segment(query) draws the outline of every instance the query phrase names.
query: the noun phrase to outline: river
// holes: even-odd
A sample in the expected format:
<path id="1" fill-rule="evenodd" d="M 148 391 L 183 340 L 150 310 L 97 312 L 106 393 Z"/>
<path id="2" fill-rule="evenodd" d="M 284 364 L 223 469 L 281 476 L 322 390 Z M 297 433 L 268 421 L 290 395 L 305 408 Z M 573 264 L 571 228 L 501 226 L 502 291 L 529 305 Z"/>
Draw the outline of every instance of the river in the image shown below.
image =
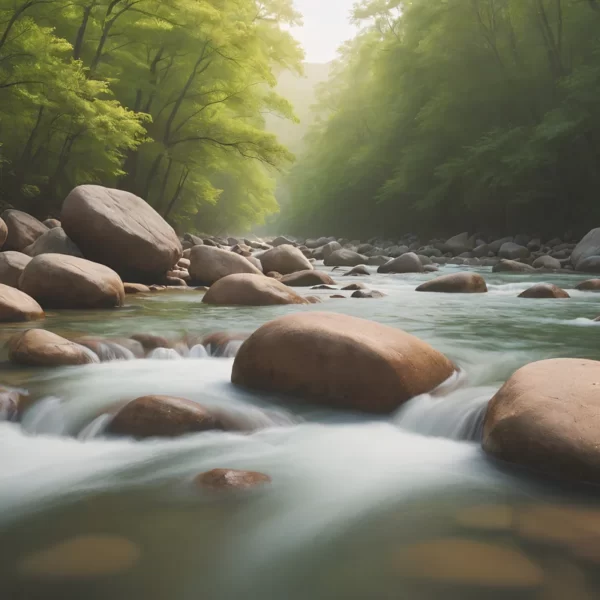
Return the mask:
<path id="1" fill-rule="evenodd" d="M 415 398 L 387 420 L 326 409 L 235 389 L 229 381 L 233 357 L 205 357 L 199 348 L 188 358 L 165 352 L 154 358 L 45 370 L 18 369 L 2 363 L 2 383 L 28 388 L 40 400 L 26 413 L 22 425 L 0 424 L 0 598 L 14 600 L 242 600 L 505 600 L 586 600 L 600 597 L 600 511 L 597 488 L 560 484 L 488 459 L 479 447 L 480 425 L 487 401 L 515 369 L 531 361 L 553 357 L 600 358 L 598 295 L 570 290 L 584 277 L 572 275 L 505 275 L 481 269 L 488 283 L 489 294 L 458 295 L 417 293 L 414 288 L 433 274 L 344 278 L 338 269 L 332 276 L 345 284 L 360 280 L 388 295 L 381 299 L 330 299 L 331 291 L 309 291 L 328 299 L 322 305 L 230 309 L 203 305 L 201 292 L 166 292 L 144 297 L 128 296 L 126 308 L 110 312 L 54 312 L 43 326 L 69 338 L 80 334 L 125 335 L 147 332 L 171 336 L 227 330 L 248 333 L 277 316 L 300 310 L 329 310 L 367 318 L 412 332 L 448 355 L 463 369 L 459 383 L 438 395 Z M 103 437 L 106 414 L 122 401 L 147 394 L 165 394 L 185 397 L 226 412 L 258 430 L 253 434 L 207 433 L 171 440 L 137 442 Z M 242 495 L 208 494 L 190 483 L 196 474 L 215 468 L 250 469 L 269 474 L 273 483 Z M 571 300 L 530 300 L 516 298 L 519 292 L 542 280 L 569 288 Z M 79 538 L 66 565 L 44 566 L 45 551 Z M 104 554 L 85 550 L 103 541 L 113 548 Z M 3 326 L 2 339 L 26 326 Z"/>

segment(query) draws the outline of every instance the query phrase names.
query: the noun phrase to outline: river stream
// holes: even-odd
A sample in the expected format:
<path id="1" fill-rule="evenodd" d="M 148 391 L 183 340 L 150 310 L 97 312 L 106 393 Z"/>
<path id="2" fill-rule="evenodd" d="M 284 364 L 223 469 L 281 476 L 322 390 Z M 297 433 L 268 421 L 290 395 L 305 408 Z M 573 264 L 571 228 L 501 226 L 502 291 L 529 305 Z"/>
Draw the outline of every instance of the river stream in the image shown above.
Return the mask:
<path id="1" fill-rule="evenodd" d="M 564 485 L 489 459 L 480 449 L 481 422 L 487 402 L 515 369 L 529 362 L 552 357 L 600 358 L 598 295 L 571 290 L 584 277 L 572 275 L 504 275 L 481 269 L 488 283 L 489 294 L 457 295 L 414 292 L 415 286 L 436 274 L 342 277 L 339 269 L 332 276 L 342 284 L 360 281 L 388 295 L 381 299 L 329 299 L 334 291 L 307 290 L 326 299 L 322 305 L 249 308 L 204 306 L 201 292 L 167 292 L 141 297 L 128 296 L 126 308 L 113 311 L 55 311 L 42 325 L 66 337 L 88 334 L 114 336 L 148 332 L 172 337 L 226 330 L 249 333 L 277 316 L 300 310 L 327 310 L 367 318 L 412 332 L 446 354 L 463 369 L 460 377 L 438 393 L 415 398 L 388 419 L 330 410 L 304 402 L 238 390 L 229 383 L 235 343 L 222 358 L 209 357 L 197 347 L 190 357 L 164 351 L 151 358 L 45 370 L 19 369 L 2 362 L 0 383 L 28 389 L 38 401 L 26 412 L 21 425 L 0 424 L 0 598 L 12 600 L 55 599 L 66 600 L 471 600 L 590 600 L 600 597 L 600 509 L 596 487 Z M 171 440 L 136 441 L 104 437 L 103 426 L 123 401 L 147 394 L 165 394 L 189 398 L 216 409 L 257 430 L 252 434 L 204 433 Z M 215 468 L 247 469 L 270 474 L 273 484 L 239 495 L 207 493 L 190 483 L 197 474 Z M 570 300 L 517 299 L 517 293 L 542 280 L 568 288 Z M 48 551 L 74 539 L 69 558 L 48 565 Z M 27 325 L 4 325 L 0 333 L 2 341 Z M 85 550 L 107 544 L 107 553 Z"/>

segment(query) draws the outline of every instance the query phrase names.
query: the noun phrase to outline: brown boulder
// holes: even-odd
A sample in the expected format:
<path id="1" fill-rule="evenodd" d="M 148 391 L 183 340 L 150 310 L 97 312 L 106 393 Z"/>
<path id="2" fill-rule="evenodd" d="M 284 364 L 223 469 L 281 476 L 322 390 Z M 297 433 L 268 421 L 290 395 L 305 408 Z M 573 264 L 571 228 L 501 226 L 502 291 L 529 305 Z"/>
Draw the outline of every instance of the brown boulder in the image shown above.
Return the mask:
<path id="1" fill-rule="evenodd" d="M 519 273 L 528 272 L 535 272 L 535 269 L 530 265 L 513 260 L 501 259 L 498 263 L 493 266 L 492 272 L 515 272 Z"/>
<path id="2" fill-rule="evenodd" d="M 77 338 L 75 342 L 91 350 L 99 358 L 100 362 L 107 362 L 121 360 L 132 360 L 136 358 L 145 358 L 145 352 L 141 343 L 132 339 L 124 338 L 111 339 L 99 337 L 85 336 L 87 337 Z"/>
<path id="3" fill-rule="evenodd" d="M 6 285 L 0 284 L 0 322 L 15 322 L 36 320 L 44 317 L 44 312 L 41 306 L 35 300 L 25 293 L 15 288 Z"/>
<path id="4" fill-rule="evenodd" d="M 175 437 L 187 434 L 215 430 L 224 430 L 221 422 L 202 406 L 190 400 L 168 396 L 150 395 L 135 399 L 124 406 L 113 418 L 106 431 L 111 434 L 116 435 L 131 436 L 140 439 L 155 437 Z"/>
<path id="5" fill-rule="evenodd" d="M 300 396 L 309 401 L 335 407 L 378 413 L 390 413 L 414 396 L 431 391 L 453 374 L 455 370 L 453 363 L 425 342 L 403 331 L 373 322 L 345 315 L 322 312 L 306 312 L 281 317 L 262 326 L 242 344 L 234 363 L 232 374 L 232 383 L 252 389 Z"/>
<path id="6" fill-rule="evenodd" d="M 350 284 L 342 288 L 342 291 L 351 291 L 364 290 L 368 289 L 366 285 L 364 283 L 360 282 L 355 282 L 357 283 Z"/>
<path id="7" fill-rule="evenodd" d="M 79 365 L 98 362 L 98 358 L 90 351 L 84 347 L 43 329 L 30 329 L 12 337 L 8 342 L 9 358 L 14 363 L 28 366 L 45 367 L 71 365 Z"/>
<path id="8" fill-rule="evenodd" d="M 21 211 L 10 209 L 3 212 L 2 217 L 8 229 L 8 233 L 4 245 L 2 246 L 3 250 L 11 250 L 22 251 L 42 235 L 48 231 L 48 228 L 34 217 Z"/>
<path id="9" fill-rule="evenodd" d="M 113 308 L 123 304 L 125 294 L 123 284 L 117 273 L 105 266 L 80 258 L 59 254 L 44 254 L 34 258 L 26 267 L 19 282 L 19 287 L 38 301 L 43 307 L 60 308 Z"/>
<path id="10" fill-rule="evenodd" d="M 540 283 L 534 285 L 521 293 L 518 297 L 521 298 L 535 298 L 539 299 L 548 298 L 570 298 L 570 295 L 564 290 L 552 284 Z"/>
<path id="11" fill-rule="evenodd" d="M 205 285 L 211 285 L 220 279 L 229 275 L 242 273 L 262 275 L 261 271 L 245 258 L 235 253 L 206 245 L 198 246 L 193 247 L 190 256 L 191 265 L 190 263 L 189 273 L 193 281 L 198 284 Z"/>
<path id="12" fill-rule="evenodd" d="M 553 359 L 531 363 L 515 372 L 489 403 L 484 422 L 483 447 L 488 454 L 505 461 L 546 472 L 558 478 L 576 479 L 600 483 L 600 449 L 598 445 L 598 432 L 600 428 L 600 362 L 582 359 Z"/>
<path id="13" fill-rule="evenodd" d="M 357 265 L 349 271 L 345 273 L 344 272 L 344 276 L 370 276 L 370 272 L 369 271 L 366 267 L 365 265 Z"/>
<path id="14" fill-rule="evenodd" d="M 422 292 L 455 293 L 484 293 L 488 291 L 486 283 L 483 277 L 477 273 L 467 272 L 462 272 L 444 275 L 424 283 L 417 287 L 415 291 Z"/>
<path id="15" fill-rule="evenodd" d="M 62 224 L 65 231 L 88 259 L 109 266 L 126 279 L 137 282 L 152 283 L 159 280 L 178 260 L 182 254 L 181 244 L 173 228 L 144 200 L 128 192 L 95 185 L 83 185 L 75 188 L 65 199 L 62 209 Z"/>
<path id="16" fill-rule="evenodd" d="M 272 480 L 270 476 L 259 472 L 246 471 L 230 469 L 215 469 L 201 474 L 194 479 L 194 483 L 201 487 L 210 489 L 215 491 L 238 490 L 247 490 L 270 483 Z"/>
<path id="17" fill-rule="evenodd" d="M 0 253 L 0 283 L 16 288 L 18 288 L 20 278 L 27 264 L 31 261 L 32 258 L 21 252 L 15 251 L 5 251 Z"/>
<path id="18" fill-rule="evenodd" d="M 234 305 L 257 306 L 293 304 L 307 304 L 306 300 L 295 293 L 287 286 L 277 280 L 260 275 L 246 274 L 237 274 L 225 277 L 213 284 L 203 298 L 203 303 L 236 306 Z"/>
<path id="19" fill-rule="evenodd" d="M 382 298 L 387 295 L 377 290 L 356 290 L 351 296 L 352 298 L 363 299 L 377 299 Z"/>
<path id="20" fill-rule="evenodd" d="M 149 287 L 143 284 L 124 282 L 123 285 L 125 294 L 129 295 L 133 295 L 143 293 L 150 293 L 151 291 Z"/>
<path id="21" fill-rule="evenodd" d="M 274 271 L 286 275 L 300 271 L 311 270 L 313 269 L 312 263 L 304 256 L 300 250 L 288 244 L 284 244 L 276 247 L 263 253 L 259 258 L 262 264 L 264 272 Z"/>
<path id="22" fill-rule="evenodd" d="M 584 281 L 575 286 L 575 289 L 582 291 L 600 291 L 600 279 L 590 279 L 585 281 Z"/>
<path id="23" fill-rule="evenodd" d="M 331 285 L 335 283 L 329 275 L 321 271 L 311 270 L 305 270 L 283 276 L 280 281 L 286 285 L 293 287 L 308 287 L 318 285 L 320 284 Z"/>

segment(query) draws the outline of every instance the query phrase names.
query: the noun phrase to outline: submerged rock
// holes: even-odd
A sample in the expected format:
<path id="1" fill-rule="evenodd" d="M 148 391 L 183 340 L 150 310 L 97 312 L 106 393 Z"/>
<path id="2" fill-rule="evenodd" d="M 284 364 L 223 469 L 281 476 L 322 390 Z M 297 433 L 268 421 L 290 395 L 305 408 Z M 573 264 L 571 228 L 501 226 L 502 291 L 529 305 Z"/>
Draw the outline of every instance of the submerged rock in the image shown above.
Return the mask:
<path id="1" fill-rule="evenodd" d="M 535 298 L 539 299 L 546 298 L 570 298 L 570 295 L 564 290 L 553 284 L 540 283 L 533 286 L 522 292 L 518 297 L 521 298 Z"/>
<path id="2" fill-rule="evenodd" d="M 600 279 L 590 279 L 585 281 L 581 282 L 575 286 L 575 289 L 582 291 L 600 291 Z"/>
<path id="3" fill-rule="evenodd" d="M 62 209 L 62 222 L 64 230 L 80 249 L 86 258 L 112 268 L 123 277 L 131 281 L 146 283 L 155 283 L 176 264 L 182 254 L 181 244 L 174 230 L 147 202 L 131 193 L 95 185 L 83 185 L 75 188 L 65 199 Z"/>
<path id="4" fill-rule="evenodd" d="M 34 217 L 24 212 L 18 210 L 10 209 L 2 212 L 2 218 L 6 225 L 8 230 L 8 234 L 2 247 L 5 250 L 23 251 L 28 246 L 34 242 L 42 235 L 48 231 L 48 228 Z"/>
<path id="5" fill-rule="evenodd" d="M 248 490 L 271 483 L 271 477 L 263 473 L 258 472 L 228 469 L 215 469 L 198 475 L 194 480 L 195 484 L 201 487 L 216 491 Z"/>
<path id="6" fill-rule="evenodd" d="M 329 275 L 321 271 L 313 270 L 304 270 L 306 271 L 301 271 L 288 275 L 283 276 L 280 281 L 284 284 L 293 287 L 308 287 L 322 284 L 325 285 L 331 285 L 335 283 Z"/>
<path id="7" fill-rule="evenodd" d="M 19 406 L 21 398 L 21 394 L 17 390 L 5 388 L 4 386 L 0 386 L 0 422 L 7 421 L 16 421 L 19 413 Z"/>
<path id="8" fill-rule="evenodd" d="M 26 266 L 19 283 L 20 289 L 35 298 L 43 307 L 54 308 L 110 308 L 122 306 L 125 294 L 123 284 L 116 272 L 106 266 L 80 258 L 61 254 L 44 254 L 36 257 Z"/>
<path id="9" fill-rule="evenodd" d="M 41 329 L 30 329 L 12 337 L 8 342 L 9 358 L 12 362 L 26 366 L 47 367 L 71 365 L 79 365 L 99 362 L 97 356 L 88 349 L 48 331 Z"/>
<path id="10" fill-rule="evenodd" d="M 261 271 L 244 257 L 232 252 L 205 245 L 193 247 L 190 256 L 190 263 L 189 273 L 193 281 L 198 284 L 210 286 L 220 279 L 229 275 L 243 273 L 262 275 Z"/>
<path id="11" fill-rule="evenodd" d="M 461 272 L 441 276 L 422 284 L 415 289 L 420 292 L 460 293 L 484 293 L 488 291 L 486 283 L 483 277 L 477 273 L 467 272 Z"/>
<path id="12" fill-rule="evenodd" d="M 15 251 L 4 251 L 0 253 L 0 283 L 6 285 L 16 288 L 19 286 L 19 280 L 27 264 L 31 261 L 32 258 L 21 252 Z"/>
<path id="13" fill-rule="evenodd" d="M 175 437 L 187 434 L 224 429 L 223 425 L 209 410 L 190 400 L 175 397 L 156 395 L 150 395 L 135 399 L 127 404 L 113 417 L 106 430 L 109 434 L 135 437 L 139 439 L 158 437 Z"/>
<path id="14" fill-rule="evenodd" d="M 357 266 L 353 268 L 349 271 L 345 273 L 344 272 L 344 276 L 370 276 L 370 272 L 369 271 L 366 267 L 365 265 L 357 265 Z"/>
<path id="15" fill-rule="evenodd" d="M 262 254 L 259 258 L 262 264 L 264 273 L 274 271 L 286 275 L 300 271 L 310 270 L 314 269 L 312 263 L 304 256 L 300 250 L 289 244 L 284 244 L 267 251 Z"/>
<path id="16" fill-rule="evenodd" d="M 0 284 L 0 322 L 16 322 L 36 320 L 44 317 L 44 312 L 41 306 L 31 297 L 25 293 L 15 288 L 6 285 Z"/>
<path id="17" fill-rule="evenodd" d="M 248 336 L 248 334 L 222 331 L 223 332 L 214 332 L 203 337 L 202 344 L 207 350 L 210 355 L 219 357 L 224 356 L 233 356 L 241 344 Z"/>
<path id="18" fill-rule="evenodd" d="M 426 343 L 403 331 L 373 322 L 345 315 L 322 312 L 306 312 L 281 317 L 262 326 L 243 343 L 235 359 L 232 375 L 232 383 L 251 389 L 289 394 L 299 396 L 308 401 L 329 406 L 378 413 L 389 413 L 414 396 L 431 391 L 454 373 L 455 368 L 451 361 Z"/>
<path id="19" fill-rule="evenodd" d="M 352 298 L 363 299 L 377 299 L 382 298 L 387 295 L 377 290 L 356 290 L 351 296 Z"/>
<path id="20" fill-rule="evenodd" d="M 342 291 L 349 291 L 364 290 L 368 289 L 366 285 L 364 283 L 360 282 L 355 282 L 357 283 L 350 284 L 342 288 Z"/>
<path id="21" fill-rule="evenodd" d="M 378 268 L 378 273 L 396 273 L 400 274 L 409 273 L 420 273 L 424 272 L 424 267 L 418 256 L 414 252 L 404 253 L 403 255 L 388 262 Z"/>
<path id="22" fill-rule="evenodd" d="M 488 454 L 502 460 L 545 472 L 557 478 L 572 479 L 600 483 L 600 448 L 598 444 L 598 432 L 600 428 L 600 362 L 582 359 L 553 359 L 531 363 L 515 372 L 489 403 L 484 422 L 483 447 Z"/>
<path id="23" fill-rule="evenodd" d="M 148 333 L 142 333 L 140 334 L 131 335 L 131 339 L 140 343 L 145 351 L 149 351 L 153 350 L 157 348 L 173 348 L 173 343 L 166 338 L 162 336 Z"/>
<path id="24" fill-rule="evenodd" d="M 260 306 L 294 304 L 307 304 L 307 301 L 281 282 L 261 275 L 245 274 L 237 274 L 225 277 L 213 284 L 203 298 L 203 302 L 209 304 L 236 306 Z"/>

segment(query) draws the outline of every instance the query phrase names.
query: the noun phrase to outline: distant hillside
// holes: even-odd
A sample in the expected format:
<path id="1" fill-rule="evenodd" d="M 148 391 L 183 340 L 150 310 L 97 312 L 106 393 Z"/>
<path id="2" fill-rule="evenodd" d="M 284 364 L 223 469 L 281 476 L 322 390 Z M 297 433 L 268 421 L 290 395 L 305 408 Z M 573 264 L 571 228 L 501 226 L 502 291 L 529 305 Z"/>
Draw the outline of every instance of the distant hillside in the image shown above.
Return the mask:
<path id="1" fill-rule="evenodd" d="M 268 116 L 267 121 L 267 126 L 269 130 L 278 135 L 280 141 L 293 152 L 298 153 L 302 148 L 302 140 L 314 120 L 314 116 L 311 111 L 311 107 L 315 102 L 315 89 L 317 85 L 327 80 L 330 68 L 329 64 L 305 63 L 305 75 L 301 77 L 287 71 L 281 74 L 277 87 L 277 92 L 291 102 L 294 106 L 296 115 L 300 118 L 300 124 L 295 124 L 280 118 Z"/>

